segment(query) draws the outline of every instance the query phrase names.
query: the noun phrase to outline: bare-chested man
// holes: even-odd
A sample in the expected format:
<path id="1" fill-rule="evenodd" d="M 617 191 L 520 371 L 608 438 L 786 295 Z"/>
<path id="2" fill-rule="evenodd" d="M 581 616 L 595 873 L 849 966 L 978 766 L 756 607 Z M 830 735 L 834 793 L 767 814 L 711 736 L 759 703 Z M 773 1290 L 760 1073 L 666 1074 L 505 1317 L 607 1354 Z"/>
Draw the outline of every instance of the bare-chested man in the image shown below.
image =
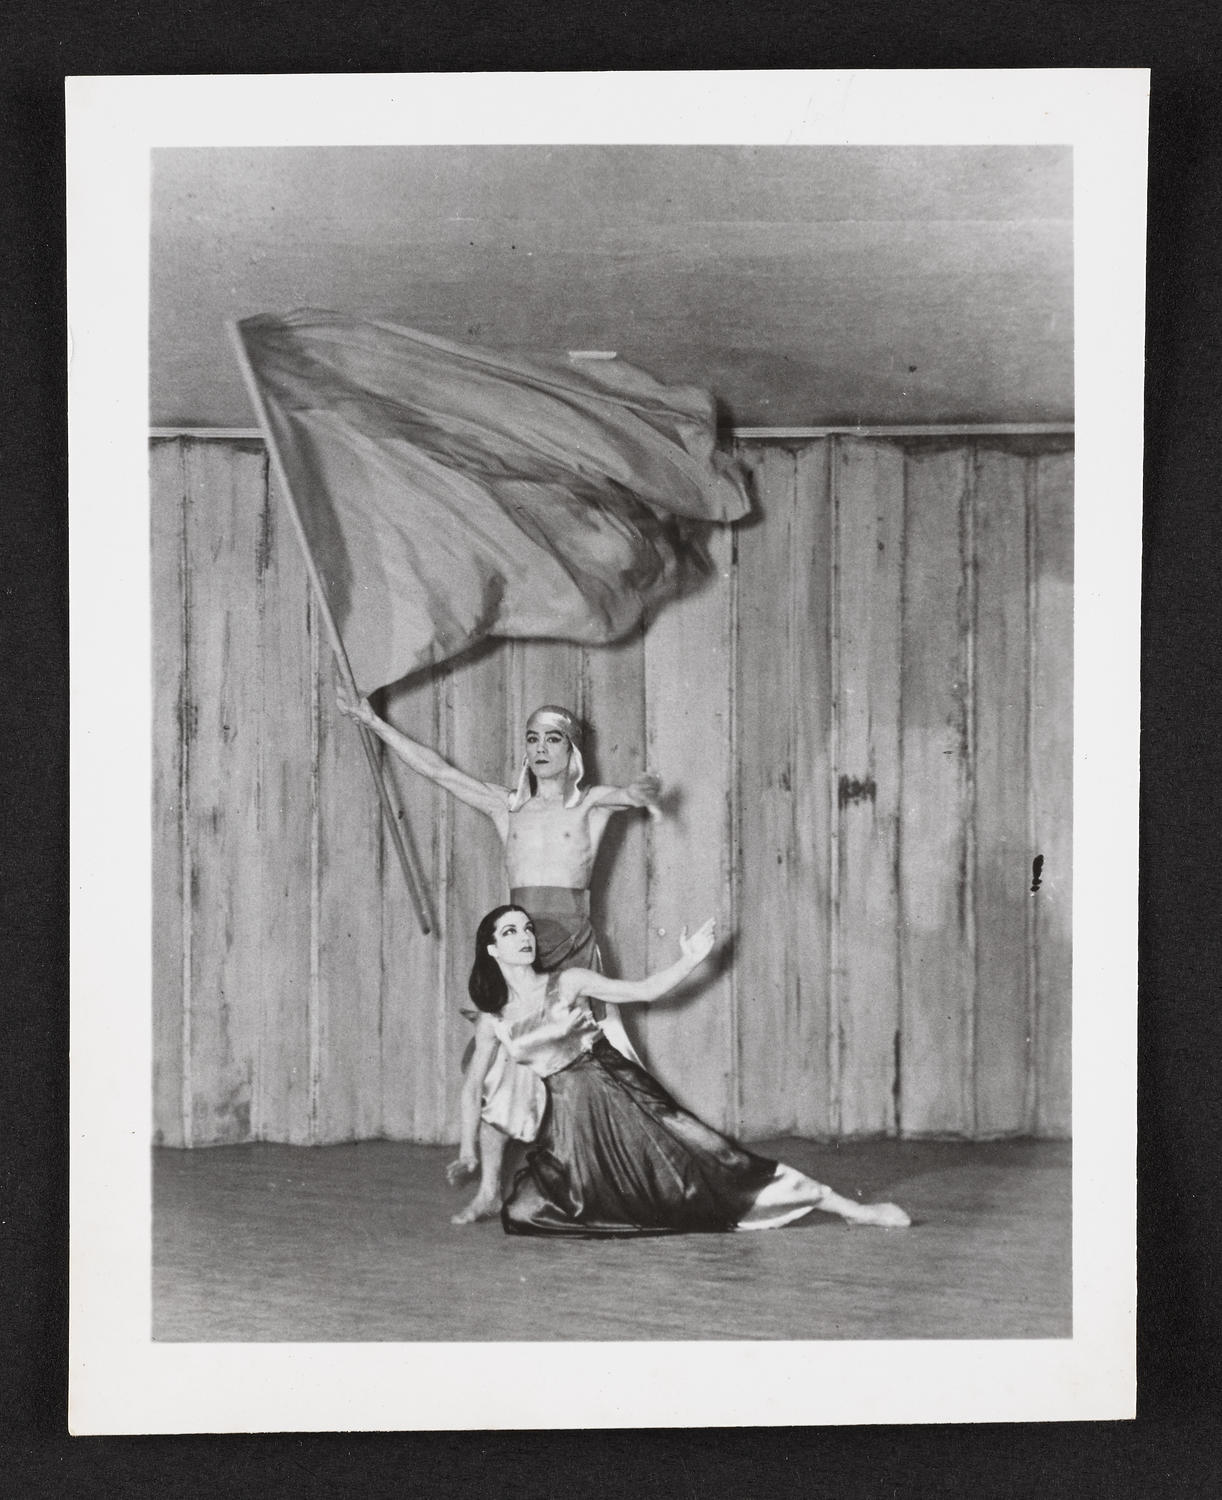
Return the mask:
<path id="1" fill-rule="evenodd" d="M 625 787 L 582 787 L 581 725 L 568 710 L 550 705 L 534 710 L 527 723 L 524 757 L 517 787 L 512 791 L 466 774 L 380 718 L 365 698 L 355 708 L 340 694 L 339 708 L 377 734 L 406 765 L 491 819 L 503 844 L 509 899 L 531 913 L 536 929 L 538 968 L 547 971 L 572 967 L 599 968 L 597 942 L 589 920 L 589 886 L 599 845 L 612 813 L 623 809 L 657 806 L 661 782 L 647 771 Z M 475 1197 L 452 1221 L 461 1225 L 494 1216 L 500 1210 L 502 1166 L 508 1137 L 533 1141 L 541 1121 L 546 1096 L 535 1073 L 513 1061 L 501 1047 L 486 1081 L 480 1128 L 480 1181 Z M 614 1008 L 599 1018 L 608 1040 L 632 1060 L 638 1061 Z M 462 1177 L 460 1162 L 450 1167 L 451 1181 Z"/>

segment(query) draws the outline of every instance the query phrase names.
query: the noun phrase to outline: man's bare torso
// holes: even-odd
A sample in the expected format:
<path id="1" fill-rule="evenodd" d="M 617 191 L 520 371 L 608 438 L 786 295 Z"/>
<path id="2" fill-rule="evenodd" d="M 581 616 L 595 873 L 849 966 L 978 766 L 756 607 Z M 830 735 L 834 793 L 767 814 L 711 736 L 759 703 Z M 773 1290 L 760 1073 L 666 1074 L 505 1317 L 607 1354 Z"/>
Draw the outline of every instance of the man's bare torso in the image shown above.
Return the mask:
<path id="1" fill-rule="evenodd" d="M 561 802 L 531 797 L 517 812 L 506 811 L 501 829 L 505 848 L 506 871 L 510 888 L 547 885 L 586 890 L 590 884 L 595 858 L 612 809 L 595 801 L 598 789 L 590 789 L 575 808 L 565 808 Z"/>

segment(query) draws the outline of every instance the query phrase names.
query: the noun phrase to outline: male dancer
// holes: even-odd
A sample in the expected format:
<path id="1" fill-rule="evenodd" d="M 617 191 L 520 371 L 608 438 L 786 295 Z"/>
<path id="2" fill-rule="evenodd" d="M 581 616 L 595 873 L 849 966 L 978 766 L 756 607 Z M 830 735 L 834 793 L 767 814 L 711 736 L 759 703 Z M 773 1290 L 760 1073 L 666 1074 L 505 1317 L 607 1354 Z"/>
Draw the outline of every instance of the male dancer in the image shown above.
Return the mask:
<path id="1" fill-rule="evenodd" d="M 597 851 L 611 815 L 618 810 L 657 806 L 661 781 L 646 771 L 624 788 L 580 785 L 584 772 L 579 721 L 566 709 L 550 705 L 535 710 L 527 722 L 524 759 L 514 791 L 471 777 L 380 718 L 365 698 L 355 707 L 339 694 L 340 711 L 369 727 L 411 768 L 491 819 L 504 847 L 509 900 L 529 911 L 536 925 L 537 966 L 544 971 L 574 967 L 599 968 L 597 941 L 589 920 L 589 887 Z M 537 1076 L 500 1049 L 486 1080 L 480 1127 L 480 1181 L 475 1197 L 451 1222 L 465 1224 L 495 1216 L 500 1211 L 502 1165 L 508 1137 L 531 1141 L 539 1129 L 546 1095 Z M 629 1058 L 638 1061 L 614 1007 L 599 1018 L 608 1040 Z M 464 1171 L 456 1161 L 446 1170 L 452 1181 L 460 1180 Z"/>

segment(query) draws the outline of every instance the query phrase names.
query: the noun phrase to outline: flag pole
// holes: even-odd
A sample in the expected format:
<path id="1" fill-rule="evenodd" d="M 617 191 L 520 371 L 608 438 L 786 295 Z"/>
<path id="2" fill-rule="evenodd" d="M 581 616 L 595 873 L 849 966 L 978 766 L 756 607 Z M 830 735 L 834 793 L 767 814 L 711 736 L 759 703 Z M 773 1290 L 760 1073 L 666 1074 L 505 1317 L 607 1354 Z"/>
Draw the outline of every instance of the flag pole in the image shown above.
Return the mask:
<path id="1" fill-rule="evenodd" d="M 303 524 L 268 417 L 266 406 L 254 375 L 236 320 L 229 319 L 227 326 L 248 391 L 260 422 L 271 459 L 281 486 L 325 624 L 343 683 L 353 703 L 359 702 L 361 695 Z M 365 725 L 358 723 L 359 736 L 422 933 L 430 934 L 431 926 L 423 895 L 423 882 L 415 868 L 399 822 L 402 817 L 387 783 L 386 772 L 374 742 L 375 736 Z"/>

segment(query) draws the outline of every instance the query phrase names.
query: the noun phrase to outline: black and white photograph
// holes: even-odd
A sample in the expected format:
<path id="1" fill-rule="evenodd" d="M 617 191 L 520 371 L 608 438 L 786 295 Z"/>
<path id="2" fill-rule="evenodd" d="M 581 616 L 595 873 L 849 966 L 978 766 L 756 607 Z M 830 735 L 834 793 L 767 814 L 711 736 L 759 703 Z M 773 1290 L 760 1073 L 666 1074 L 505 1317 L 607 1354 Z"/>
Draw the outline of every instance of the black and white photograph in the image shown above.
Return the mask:
<path id="1" fill-rule="evenodd" d="M 74 950 L 73 1261 L 73 1427 L 77 1432 L 987 1420 L 1124 1414 L 1132 1402 L 1133 873 L 1118 858 L 1136 832 L 1136 584 L 1140 531 L 1140 372 L 1109 384 L 1141 337 L 1143 76 L 1134 72 L 1021 75 L 687 75 L 686 114 L 656 75 L 635 82 L 657 109 L 616 134 L 599 115 L 632 80 L 499 77 L 499 125 L 462 130 L 390 87 L 379 130 L 341 110 L 370 79 L 267 80 L 283 109 L 252 110 L 246 80 L 80 80 L 69 90 L 74 515 L 96 484 L 125 495 L 113 569 L 137 643 L 111 706 L 123 709 L 115 797 L 73 827 L 85 888 Z M 110 314 L 103 291 L 124 254 L 121 303 L 140 306 L 127 377 L 110 388 L 93 370 Z M 81 971 L 91 943 L 135 955 L 116 1001 L 108 968 Z M 100 857 L 119 809 L 130 822 L 123 873 Z M 458 115 L 480 79 L 427 79 Z M 98 1362 L 106 1350 L 141 1372 L 117 1394 Z M 1080 774 L 1105 733 L 1115 784 Z M 87 176 L 112 127 L 110 198 Z M 472 1398 L 520 1371 L 493 1416 Z"/>

